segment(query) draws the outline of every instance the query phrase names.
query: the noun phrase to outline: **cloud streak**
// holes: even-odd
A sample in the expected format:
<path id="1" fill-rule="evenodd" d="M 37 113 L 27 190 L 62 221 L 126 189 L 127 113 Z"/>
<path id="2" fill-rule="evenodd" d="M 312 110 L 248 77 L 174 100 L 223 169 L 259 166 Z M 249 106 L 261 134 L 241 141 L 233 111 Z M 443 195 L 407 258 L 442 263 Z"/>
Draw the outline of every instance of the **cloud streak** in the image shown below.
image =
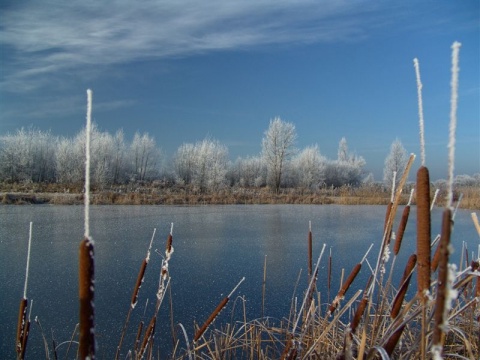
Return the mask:
<path id="1" fill-rule="evenodd" d="M 214 0 L 208 1 L 147 1 L 135 2 L 117 0 L 104 2 L 88 1 L 70 2 L 57 1 L 16 4 L 3 10 L 2 21 L 3 25 L 0 29 L 0 45 L 3 53 L 8 53 L 4 61 L 5 68 L 2 83 L 7 90 L 31 90 L 40 86 L 43 76 L 67 70 L 127 63 L 141 60 L 180 56 L 219 50 L 242 49 L 279 44 L 350 41 L 366 35 L 365 22 L 360 20 L 361 15 L 375 10 L 373 6 L 360 1 L 353 2 L 333 0 L 315 2 L 310 0 L 280 1 L 265 0 L 235 2 Z"/>

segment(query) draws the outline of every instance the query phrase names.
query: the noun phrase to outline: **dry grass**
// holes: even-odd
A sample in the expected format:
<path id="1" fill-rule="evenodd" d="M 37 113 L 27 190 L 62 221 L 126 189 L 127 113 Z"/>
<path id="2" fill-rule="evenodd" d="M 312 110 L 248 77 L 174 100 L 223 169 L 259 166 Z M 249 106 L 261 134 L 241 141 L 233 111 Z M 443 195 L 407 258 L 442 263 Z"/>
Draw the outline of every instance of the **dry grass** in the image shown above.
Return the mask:
<path id="1" fill-rule="evenodd" d="M 390 201 L 390 193 L 385 189 L 376 185 L 369 185 L 355 188 L 346 186 L 334 189 L 330 188 L 313 191 L 304 191 L 297 189 L 281 189 L 278 195 L 266 188 L 231 188 L 220 190 L 214 193 L 201 193 L 185 188 L 160 189 L 150 186 L 134 188 L 128 188 L 120 187 L 109 190 L 93 190 L 91 196 L 91 203 L 95 205 L 199 205 L 262 204 L 298 204 L 325 205 L 329 204 L 350 205 L 388 205 Z M 36 190 L 23 186 L 4 186 L 0 189 L 0 203 L 7 204 L 30 204 L 81 205 L 84 201 L 82 191 L 74 192 L 63 186 L 50 186 L 43 188 L 34 185 Z M 456 201 L 461 197 L 460 208 L 480 210 L 480 192 L 477 186 L 464 186 L 455 189 L 454 194 Z M 446 190 L 440 188 L 435 206 L 445 206 Z M 399 205 L 406 205 L 408 200 L 409 185 L 406 190 L 401 196 Z M 431 188 L 430 193 L 430 199 L 434 197 L 435 189 Z"/>

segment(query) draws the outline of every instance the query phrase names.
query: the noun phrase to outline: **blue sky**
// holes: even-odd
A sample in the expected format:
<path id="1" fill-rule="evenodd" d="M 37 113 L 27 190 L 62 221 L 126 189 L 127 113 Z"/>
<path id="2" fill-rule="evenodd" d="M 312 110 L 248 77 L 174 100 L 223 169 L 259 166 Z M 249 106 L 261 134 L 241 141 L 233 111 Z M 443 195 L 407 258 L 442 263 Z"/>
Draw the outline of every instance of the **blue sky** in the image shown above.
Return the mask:
<path id="1" fill-rule="evenodd" d="M 135 131 L 148 132 L 168 157 L 183 143 L 197 141 L 209 136 L 228 146 L 231 159 L 259 154 L 263 135 L 271 119 L 277 116 L 296 125 L 299 149 L 317 143 L 323 156 L 335 159 L 339 140 L 345 136 L 350 150 L 365 158 L 367 171 L 373 172 L 376 180 L 381 180 L 384 160 L 394 139 L 399 138 L 408 152 L 418 154 L 414 169 L 420 165 L 417 95 L 413 58 L 419 58 L 422 79 L 425 123 L 426 163 L 433 179 L 447 178 L 447 149 L 450 115 L 451 44 L 455 41 L 461 42 L 457 140 L 455 174 L 472 174 L 480 172 L 480 9 L 478 0 L 448 1 L 347 1 L 340 0 L 169 1 L 1 1 L 0 11 L 0 135 L 31 125 L 57 135 L 74 136 L 85 124 L 86 88 L 93 89 L 93 118 L 101 129 L 112 133 L 122 128 L 130 141 Z"/>

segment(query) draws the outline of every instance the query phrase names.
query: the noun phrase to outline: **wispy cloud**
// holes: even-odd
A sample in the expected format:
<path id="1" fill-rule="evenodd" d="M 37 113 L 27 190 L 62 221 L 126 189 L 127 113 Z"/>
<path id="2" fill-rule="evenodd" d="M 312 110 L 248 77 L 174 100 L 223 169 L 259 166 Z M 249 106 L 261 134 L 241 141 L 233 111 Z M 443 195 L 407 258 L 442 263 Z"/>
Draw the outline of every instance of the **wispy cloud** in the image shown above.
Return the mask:
<path id="1" fill-rule="evenodd" d="M 117 0 L 102 2 L 88 1 L 58 1 L 18 3 L 2 10 L 2 25 L 0 29 L 0 45 L 3 52 L 9 54 L 2 60 L 5 69 L 2 81 L 4 89 L 21 91 L 30 90 L 41 86 L 44 76 L 65 70 L 80 69 L 91 66 L 121 64 L 133 61 L 186 55 L 216 50 L 249 48 L 265 45 L 278 44 L 345 41 L 365 36 L 365 22 L 360 20 L 360 15 L 374 10 L 373 5 L 360 1 L 355 2 L 336 0 L 315 1 L 309 0 L 279 0 L 225 1 L 221 0 L 199 1 L 190 0 L 178 1 L 157 1 L 149 0 L 136 2 Z"/>

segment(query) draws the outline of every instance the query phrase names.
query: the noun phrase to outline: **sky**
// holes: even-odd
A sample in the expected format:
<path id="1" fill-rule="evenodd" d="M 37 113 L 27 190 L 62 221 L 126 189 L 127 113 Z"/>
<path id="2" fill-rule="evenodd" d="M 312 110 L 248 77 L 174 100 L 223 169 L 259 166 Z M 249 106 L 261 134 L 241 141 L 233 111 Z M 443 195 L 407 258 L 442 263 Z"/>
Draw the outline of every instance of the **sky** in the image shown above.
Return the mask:
<path id="1" fill-rule="evenodd" d="M 122 128 L 129 142 L 136 131 L 152 135 L 168 159 L 182 143 L 199 141 L 209 137 L 227 145 L 231 159 L 258 155 L 261 150 L 261 141 L 271 119 L 277 117 L 295 124 L 298 136 L 296 147 L 300 149 L 317 143 L 322 155 L 335 160 L 339 141 L 345 136 L 350 151 L 366 159 L 365 171 L 374 173 L 375 180 L 382 181 L 384 163 L 392 142 L 398 138 L 409 153 L 417 154 L 414 169 L 421 165 L 417 90 L 413 58 L 419 58 L 425 127 L 426 163 L 432 179 L 446 179 L 451 105 L 451 46 L 457 40 L 461 45 L 454 174 L 480 174 L 480 4 L 478 0 L 448 1 L 245 0 L 105 1 L 4 1 L 0 2 L 0 136 L 29 126 L 61 136 L 74 137 L 85 125 L 87 88 L 93 91 L 93 118 L 101 130 L 113 133 Z"/>

